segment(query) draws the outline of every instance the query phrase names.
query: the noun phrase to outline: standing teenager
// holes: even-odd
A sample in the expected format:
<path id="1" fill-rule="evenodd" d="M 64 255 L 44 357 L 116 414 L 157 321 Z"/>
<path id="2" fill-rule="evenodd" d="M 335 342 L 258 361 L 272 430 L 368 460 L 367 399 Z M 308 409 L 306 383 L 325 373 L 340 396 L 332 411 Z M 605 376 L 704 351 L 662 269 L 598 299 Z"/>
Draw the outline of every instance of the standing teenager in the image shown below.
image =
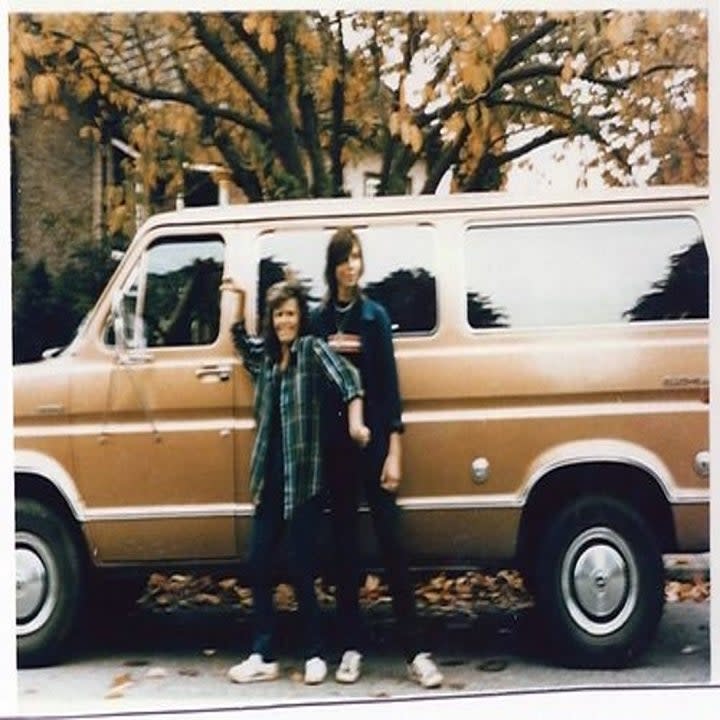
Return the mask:
<path id="1" fill-rule="evenodd" d="M 229 670 L 229 678 L 237 683 L 278 678 L 278 665 L 273 648 L 273 630 L 274 620 L 272 555 L 283 533 L 287 533 L 291 574 L 298 600 L 299 614 L 302 625 L 305 663 L 304 683 L 317 684 L 325 679 L 327 667 L 322 655 L 319 610 L 315 593 L 314 543 L 322 514 L 320 425 L 321 399 L 328 384 L 336 387 L 347 411 L 348 423 L 346 430 L 355 444 L 367 445 L 369 432 L 362 419 L 362 392 L 357 372 L 322 341 L 308 334 L 308 310 L 304 291 L 298 283 L 279 282 L 268 290 L 262 339 L 248 335 L 244 321 L 245 294 L 227 279 L 221 287 L 238 294 L 237 320 L 232 329 L 234 343 L 255 383 L 255 416 L 257 431 L 250 466 L 250 493 L 255 506 L 248 559 L 252 581 L 254 636 L 252 652 L 247 659 Z"/>
<path id="2" fill-rule="evenodd" d="M 336 599 L 340 639 L 344 650 L 336 675 L 336 681 L 348 683 L 356 682 L 361 673 L 361 622 L 358 593 L 360 572 L 357 534 L 358 506 L 362 494 L 370 509 L 392 596 L 393 608 L 410 677 L 424 687 L 439 687 L 444 679 L 428 652 L 419 652 L 414 595 L 400 531 L 400 518 L 396 495 L 401 478 L 401 435 L 403 431 L 400 400 L 390 321 L 384 308 L 360 292 L 360 282 L 364 269 L 361 243 L 352 228 L 340 228 L 333 235 L 327 247 L 325 275 L 328 291 L 326 300 L 311 316 L 312 333 L 328 341 L 331 348 L 354 364 L 359 371 L 363 385 L 365 422 L 370 430 L 370 442 L 363 450 L 354 446 L 342 421 L 345 411 L 339 399 L 327 398 L 324 422 L 326 429 L 325 469 L 336 553 Z"/>

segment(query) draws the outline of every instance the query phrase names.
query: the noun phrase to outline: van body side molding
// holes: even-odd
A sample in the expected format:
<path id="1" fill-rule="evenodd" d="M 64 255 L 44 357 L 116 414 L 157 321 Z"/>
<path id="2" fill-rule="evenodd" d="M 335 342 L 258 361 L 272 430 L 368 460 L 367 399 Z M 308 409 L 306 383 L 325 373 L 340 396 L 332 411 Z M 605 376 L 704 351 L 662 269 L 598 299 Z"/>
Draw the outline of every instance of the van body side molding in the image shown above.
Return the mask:
<path id="1" fill-rule="evenodd" d="M 182 519 L 214 518 L 223 517 L 251 517 L 254 512 L 254 506 L 250 503 L 208 503 L 206 504 L 125 506 L 119 507 L 100 507 L 91 509 L 86 512 L 86 521 L 93 522 Z"/>

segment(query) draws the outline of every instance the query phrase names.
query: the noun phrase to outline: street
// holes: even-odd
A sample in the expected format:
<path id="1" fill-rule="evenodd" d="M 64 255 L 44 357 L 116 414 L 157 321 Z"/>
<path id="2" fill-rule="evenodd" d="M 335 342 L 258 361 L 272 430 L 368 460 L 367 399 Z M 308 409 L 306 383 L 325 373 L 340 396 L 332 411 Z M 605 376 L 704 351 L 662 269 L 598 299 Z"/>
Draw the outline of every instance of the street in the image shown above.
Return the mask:
<path id="1" fill-rule="evenodd" d="M 415 696 L 447 697 L 572 687 L 597 688 L 704 684 L 710 680 L 709 601 L 668 603 L 654 644 L 635 666 L 619 670 L 591 671 L 571 670 L 552 666 L 544 656 L 533 629 L 538 625 L 531 612 L 488 612 L 473 622 L 456 617 L 422 618 L 423 637 L 445 674 L 445 684 L 441 690 L 424 691 L 408 681 L 399 651 L 394 641 L 389 612 L 374 612 L 368 619 L 367 651 L 363 678 L 355 685 L 338 685 L 332 677 L 337 648 L 328 653 L 330 672 L 325 684 L 309 688 L 302 683 L 302 663 L 295 653 L 297 642 L 293 614 L 283 613 L 279 621 L 281 679 L 274 682 L 235 686 L 226 679 L 227 668 L 244 657 L 249 648 L 250 636 L 248 622 L 232 613 L 217 611 L 185 611 L 168 614 L 136 610 L 92 619 L 87 624 L 86 637 L 74 654 L 60 666 L 18 671 L 18 709 L 21 714 L 75 715 L 85 713 L 147 712 L 156 710 L 245 708 L 324 701 L 400 699 Z"/>

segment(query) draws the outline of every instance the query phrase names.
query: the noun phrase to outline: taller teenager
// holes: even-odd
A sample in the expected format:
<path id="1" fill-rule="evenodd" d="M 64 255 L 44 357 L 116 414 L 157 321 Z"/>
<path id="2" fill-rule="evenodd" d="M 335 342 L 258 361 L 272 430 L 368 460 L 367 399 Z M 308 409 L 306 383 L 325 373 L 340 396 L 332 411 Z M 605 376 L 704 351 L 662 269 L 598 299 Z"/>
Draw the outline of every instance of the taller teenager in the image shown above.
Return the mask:
<path id="1" fill-rule="evenodd" d="M 336 560 L 336 598 L 340 639 L 344 650 L 336 675 L 337 682 L 356 682 L 361 672 L 362 636 L 358 594 L 360 573 L 357 535 L 358 505 L 363 495 L 369 506 L 392 597 L 394 612 L 410 677 L 425 688 L 440 687 L 443 678 L 428 652 L 420 652 L 417 636 L 414 595 L 400 532 L 400 519 L 396 496 L 401 477 L 401 405 L 389 317 L 383 307 L 363 294 L 360 287 L 364 266 L 360 240 L 351 228 L 340 228 L 333 234 L 327 248 L 325 275 L 328 290 L 326 301 L 311 315 L 311 331 L 326 341 L 334 351 L 346 358 L 359 370 L 364 390 L 365 424 L 370 428 L 370 442 L 363 450 L 353 443 L 348 434 L 345 408 L 339 398 L 329 398 L 325 419 L 325 477 L 329 494 Z"/>

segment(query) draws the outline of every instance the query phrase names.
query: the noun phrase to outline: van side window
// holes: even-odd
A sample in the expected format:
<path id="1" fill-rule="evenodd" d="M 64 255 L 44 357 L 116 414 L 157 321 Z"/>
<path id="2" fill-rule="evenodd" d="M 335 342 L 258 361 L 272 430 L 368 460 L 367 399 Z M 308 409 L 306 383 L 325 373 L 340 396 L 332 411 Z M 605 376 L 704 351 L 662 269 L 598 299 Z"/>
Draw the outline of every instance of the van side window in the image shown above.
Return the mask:
<path id="1" fill-rule="evenodd" d="M 219 301 L 219 286 L 223 273 L 224 244 L 218 236 L 162 240 L 153 245 L 148 252 L 146 290 L 143 314 L 146 328 L 148 346 L 175 346 L 212 344 L 217 337 L 219 329 L 220 306 Z"/>
<path id="2" fill-rule="evenodd" d="M 518 225 L 468 228 L 466 236 L 466 298 L 468 323 L 473 328 L 566 326 L 708 318 L 708 256 L 697 221 L 689 217 L 639 219 Z"/>
<path id="3" fill-rule="evenodd" d="M 363 289 L 368 296 L 382 304 L 389 314 L 394 333 L 431 333 L 436 325 L 436 284 L 434 272 L 434 228 L 424 225 L 355 227 L 363 247 L 364 260 Z M 284 279 L 289 274 L 301 281 L 307 289 L 311 308 L 320 303 L 325 293 L 324 271 L 326 246 L 336 227 L 313 230 L 282 230 L 264 233 L 260 238 L 261 245 L 258 284 L 258 324 L 263 315 L 267 289 L 274 283 Z"/>
<path id="4" fill-rule="evenodd" d="M 125 318 L 126 327 L 135 327 L 133 335 L 142 333 L 143 337 L 134 339 L 135 346 L 162 347 L 204 345 L 213 343 L 218 336 L 220 315 L 219 286 L 223 271 L 224 243 L 218 235 L 163 238 L 155 241 L 146 252 L 134 275 L 134 279 L 125 292 L 126 299 L 124 304 L 136 318 Z"/>

